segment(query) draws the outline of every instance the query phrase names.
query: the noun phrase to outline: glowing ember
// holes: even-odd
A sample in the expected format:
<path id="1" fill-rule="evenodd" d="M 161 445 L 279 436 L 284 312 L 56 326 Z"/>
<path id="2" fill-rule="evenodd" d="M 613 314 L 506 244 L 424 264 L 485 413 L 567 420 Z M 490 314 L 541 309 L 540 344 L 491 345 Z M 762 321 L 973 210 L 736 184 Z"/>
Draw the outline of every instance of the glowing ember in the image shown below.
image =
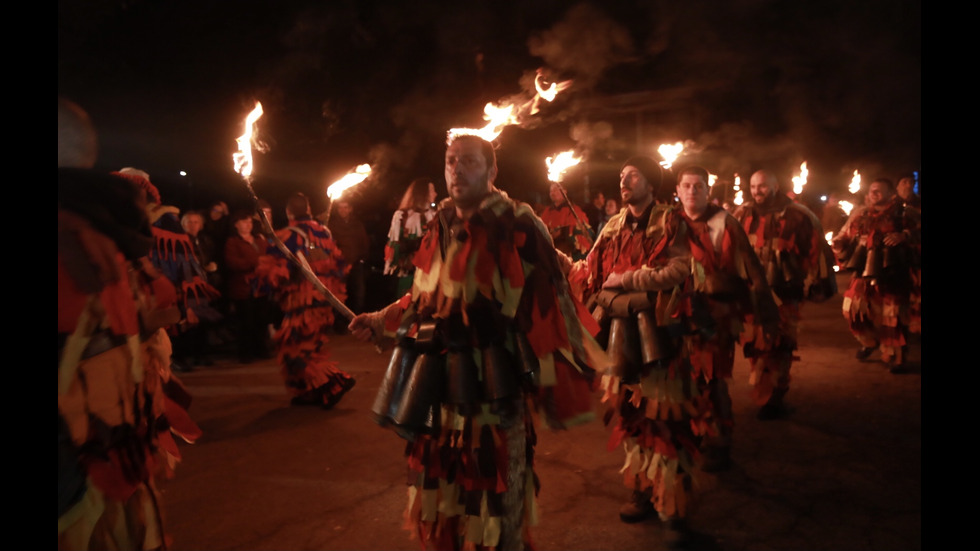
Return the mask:
<path id="1" fill-rule="evenodd" d="M 854 206 L 851 202 L 847 201 L 841 201 L 840 200 L 839 205 L 844 212 L 849 215 L 850 215 L 851 212 Z"/>
<path id="2" fill-rule="evenodd" d="M 336 200 L 348 189 L 360 183 L 370 175 L 371 171 L 370 165 L 366 164 L 362 164 L 329 186 L 326 193 L 331 200 Z"/>
<path id="3" fill-rule="evenodd" d="M 861 177 L 858 170 L 854 170 L 853 176 L 850 184 L 849 185 L 848 191 L 853 194 L 858 193 L 861 188 Z"/>
<path id="4" fill-rule="evenodd" d="M 670 169 L 673 163 L 684 148 L 683 142 L 678 142 L 672 145 L 668 144 L 663 144 L 658 147 L 658 152 L 664 160 L 660 162 L 661 166 L 665 169 Z"/>
<path id="5" fill-rule="evenodd" d="M 548 157 L 545 162 L 548 169 L 548 179 L 553 182 L 560 182 L 565 171 L 581 162 L 581 158 L 576 156 L 573 150 L 569 150 L 560 153 L 554 157 Z"/>
<path id="6" fill-rule="evenodd" d="M 800 175 L 792 178 L 793 186 L 793 192 L 798 195 L 802 193 L 803 189 L 807 182 L 808 171 L 807 168 L 807 164 L 804 160 L 800 167 Z"/>
<path id="7" fill-rule="evenodd" d="M 743 193 L 740 187 L 740 177 L 735 173 L 734 179 L 733 190 L 735 194 L 733 201 L 734 205 L 741 205 L 743 202 Z"/>
<path id="8" fill-rule="evenodd" d="M 245 130 L 244 134 L 236 139 L 240 151 L 233 154 L 233 158 L 235 171 L 248 180 L 253 170 L 252 153 L 253 128 L 255 123 L 263 114 L 261 103 L 257 102 L 255 108 L 250 112 L 245 121 Z"/>
<path id="9" fill-rule="evenodd" d="M 825 241 L 826 239 L 827 243 L 832 245 L 833 233 L 834 232 L 826 232 L 825 237 Z"/>

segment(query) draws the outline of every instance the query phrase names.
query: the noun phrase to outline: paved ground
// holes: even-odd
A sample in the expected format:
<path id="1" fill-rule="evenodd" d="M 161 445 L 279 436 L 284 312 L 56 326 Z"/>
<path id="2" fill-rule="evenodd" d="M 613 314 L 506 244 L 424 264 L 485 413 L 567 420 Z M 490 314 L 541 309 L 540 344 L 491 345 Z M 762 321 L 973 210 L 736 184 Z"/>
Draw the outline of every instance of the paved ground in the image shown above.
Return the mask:
<path id="1" fill-rule="evenodd" d="M 839 296 L 822 305 L 806 305 L 801 333 L 800 362 L 795 368 L 788 402 L 795 410 L 787 420 L 759 422 L 748 399 L 747 362 L 738 359 L 732 389 L 736 420 L 735 468 L 714 478 L 699 496 L 689 521 L 697 533 L 697 548 L 709 551 L 829 550 L 842 551 L 911 551 L 921 549 L 921 384 L 918 340 L 912 344 L 913 373 L 893 376 L 881 363 L 854 360 L 856 345 L 843 325 Z M 332 356 L 359 380 L 356 387 L 333 411 L 290 406 L 273 360 L 241 365 L 229 359 L 181 376 L 195 398 L 190 411 L 205 432 L 195 445 L 183 445 L 176 478 L 163 485 L 164 501 L 174 550 L 419 550 L 400 525 L 405 496 L 403 440 L 371 422 L 369 410 L 388 360 L 370 346 L 343 335 L 333 338 Z M 606 452 L 607 431 L 599 421 L 564 432 L 540 431 L 537 461 L 541 482 L 541 524 L 532 532 L 539 550 L 655 550 L 664 547 L 660 524 L 654 520 L 628 526 L 620 522 L 616 511 L 628 495 L 618 471 L 623 459 L 621 448 Z"/>

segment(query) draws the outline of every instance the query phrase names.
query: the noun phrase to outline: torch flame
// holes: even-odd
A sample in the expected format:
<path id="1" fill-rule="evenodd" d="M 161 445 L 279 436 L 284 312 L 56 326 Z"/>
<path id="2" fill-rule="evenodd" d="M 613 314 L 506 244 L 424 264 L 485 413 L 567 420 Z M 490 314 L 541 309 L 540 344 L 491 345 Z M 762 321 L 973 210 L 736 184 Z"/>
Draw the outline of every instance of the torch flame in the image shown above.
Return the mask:
<path id="1" fill-rule="evenodd" d="M 848 189 L 850 193 L 854 194 L 859 192 L 861 188 L 861 177 L 858 170 L 854 170 L 853 176 L 850 184 Z"/>
<path id="2" fill-rule="evenodd" d="M 233 154 L 233 158 L 235 171 L 247 179 L 250 177 L 253 169 L 251 145 L 252 144 L 254 125 L 258 119 L 262 116 L 263 110 L 260 102 L 256 102 L 255 108 L 250 112 L 245 121 L 245 129 L 244 134 L 236 139 L 240 151 Z"/>
<path id="3" fill-rule="evenodd" d="M 556 156 L 546 158 L 546 165 L 548 168 L 548 180 L 555 182 L 560 182 L 565 171 L 581 162 L 581 158 L 575 155 L 574 150 L 569 150 L 560 153 Z"/>
<path id="4" fill-rule="evenodd" d="M 503 128 L 509 125 L 517 124 L 518 120 L 514 111 L 515 105 L 509 104 L 498 107 L 493 105 L 493 103 L 487 103 L 484 109 L 484 120 L 489 121 L 487 125 L 480 129 L 460 128 L 454 128 L 449 131 L 448 136 L 448 142 L 451 142 L 456 136 L 465 135 L 475 135 L 487 141 L 492 141 L 502 132 Z"/>
<path id="5" fill-rule="evenodd" d="M 712 174 L 709 173 L 709 179 L 708 184 L 709 188 L 713 187 L 714 186 L 719 176 Z"/>
<path id="6" fill-rule="evenodd" d="M 842 210 L 847 214 L 850 215 L 851 212 L 854 206 L 851 202 L 847 201 L 839 201 L 839 205 Z"/>
<path id="7" fill-rule="evenodd" d="M 671 168 L 672 164 L 683 150 L 684 146 L 682 142 L 678 142 L 672 145 L 668 144 L 663 144 L 658 147 L 658 152 L 664 160 L 660 162 L 661 166 L 666 170 Z"/>
<path id="8" fill-rule="evenodd" d="M 571 80 L 564 81 L 560 83 L 552 82 L 550 86 L 546 89 L 542 86 L 541 82 L 543 77 L 542 70 L 538 69 L 534 82 L 537 93 L 531 110 L 531 114 L 535 114 L 538 110 L 538 99 L 540 98 L 550 102 L 554 100 L 558 93 L 566 89 L 572 84 Z"/>
<path id="9" fill-rule="evenodd" d="M 551 103 L 559 93 L 572 85 L 571 80 L 551 84 L 546 90 L 541 84 L 542 72 L 539 68 L 534 81 L 536 92 L 532 98 L 522 102 L 505 101 L 498 106 L 488 102 L 484 108 L 484 120 L 488 121 L 487 125 L 479 129 L 465 128 L 454 128 L 449 130 L 447 134 L 447 143 L 451 142 L 455 137 L 463 135 L 475 135 L 487 141 L 494 141 L 506 126 L 520 124 L 526 114 L 535 115 L 538 111 L 538 103 L 542 98 Z"/>
<path id="10" fill-rule="evenodd" d="M 336 200 L 348 189 L 360 183 L 368 177 L 371 172 L 371 168 L 369 164 L 361 164 L 344 176 L 329 186 L 326 193 L 331 200 Z"/>
<path id="11" fill-rule="evenodd" d="M 792 178 L 793 185 L 793 189 L 794 193 L 798 195 L 802 193 L 803 188 L 807 182 L 808 171 L 807 164 L 804 160 L 800 167 L 801 172 L 799 176 Z"/>

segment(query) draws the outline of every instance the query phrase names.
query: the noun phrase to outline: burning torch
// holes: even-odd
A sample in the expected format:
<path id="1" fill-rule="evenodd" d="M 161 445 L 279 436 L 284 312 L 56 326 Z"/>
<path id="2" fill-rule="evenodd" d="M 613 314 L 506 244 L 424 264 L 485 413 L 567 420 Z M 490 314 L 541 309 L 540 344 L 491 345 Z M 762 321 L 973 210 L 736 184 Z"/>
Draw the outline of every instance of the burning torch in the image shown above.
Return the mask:
<path id="1" fill-rule="evenodd" d="M 271 237 L 276 247 L 289 260 L 297 265 L 306 279 L 311 282 L 315 289 L 323 294 L 334 309 L 348 319 L 353 319 L 354 313 L 327 288 L 312 270 L 306 259 L 301 252 L 294 253 L 288 249 L 272 228 L 271 222 L 263 209 L 258 208 L 264 229 Z M 257 207 L 259 200 L 252 185 L 251 176 L 253 167 L 251 146 L 253 139 L 253 132 L 255 123 L 263 114 L 261 103 L 257 102 L 255 107 L 245 119 L 245 133 L 236 139 L 240 151 L 233 153 L 234 168 L 236 172 L 242 175 L 251 196 Z"/>
<path id="2" fill-rule="evenodd" d="M 333 207 L 333 201 L 340 198 L 346 190 L 360 183 L 370 175 L 372 168 L 367 164 L 361 164 L 340 179 L 331 184 L 326 191 L 328 203 L 328 207 L 322 221 L 325 226 L 328 225 Z"/>
<path id="3" fill-rule="evenodd" d="M 595 240 L 591 229 L 582 220 L 568 197 L 562 182 L 565 172 L 570 168 L 577 165 L 581 162 L 581 158 L 576 156 L 573 150 L 569 150 L 560 153 L 554 157 L 547 157 L 545 162 L 548 169 L 548 179 L 556 183 L 565 201 L 569 206 L 573 214 L 580 229 L 584 230 L 585 234 L 588 238 L 591 246 Z"/>

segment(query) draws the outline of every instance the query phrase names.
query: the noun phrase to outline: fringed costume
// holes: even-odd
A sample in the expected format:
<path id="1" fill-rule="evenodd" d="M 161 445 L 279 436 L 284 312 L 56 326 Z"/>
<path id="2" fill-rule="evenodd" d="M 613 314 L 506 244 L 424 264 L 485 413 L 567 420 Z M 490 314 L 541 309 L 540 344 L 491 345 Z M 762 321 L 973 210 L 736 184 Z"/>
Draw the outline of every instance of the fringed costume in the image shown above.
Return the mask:
<path id="1" fill-rule="evenodd" d="M 426 227 L 436 213 L 431 208 L 422 213 L 414 209 L 398 209 L 393 214 L 384 251 L 384 274 L 398 276 L 397 296 L 403 295 L 411 286 L 413 273 L 415 268 L 412 262 L 413 256 L 419 248 Z"/>
<path id="2" fill-rule="evenodd" d="M 834 240 L 835 251 L 842 266 L 853 274 L 842 304 L 843 314 L 853 335 L 863 348 L 880 348 L 882 361 L 891 366 L 903 365 L 907 348 L 907 338 L 916 312 L 915 329 L 919 331 L 920 277 L 920 252 L 921 248 L 920 211 L 914 207 L 905 205 L 897 195 L 889 204 L 880 210 L 865 208 L 852 217 Z M 884 237 L 892 232 L 905 234 L 905 241 L 895 246 L 885 246 Z"/>
<path id="3" fill-rule="evenodd" d="M 299 267 L 285 256 L 277 247 L 270 245 L 266 254 L 260 257 L 256 275 L 257 289 L 275 298 L 283 311 L 283 319 L 274 337 L 283 380 L 294 405 L 317 405 L 332 408 L 355 383 L 354 377 L 337 368 L 337 363 L 329 358 L 327 331 L 333 327 L 335 314 L 328 301 L 303 274 Z M 277 232 L 284 245 L 295 255 L 302 255 L 320 282 L 342 301 L 346 298 L 343 277 L 349 267 L 326 228 L 309 216 L 292 219 L 289 226 Z"/>
<path id="4" fill-rule="evenodd" d="M 676 207 L 676 214 L 683 217 L 689 228 L 688 241 L 692 256 L 692 300 L 695 305 L 710 312 L 712 330 L 692 335 L 689 341 L 693 374 L 709 383 L 716 413 L 711 433 L 707 438 L 710 444 L 709 451 L 722 449 L 727 459 L 734 421 L 726 382 L 732 377 L 736 341 L 752 345 L 751 349 L 759 353 L 767 353 L 778 339 L 779 313 L 761 265 L 737 219 L 718 206 L 710 204 L 697 220 L 689 218 L 681 207 Z"/>
<path id="5" fill-rule="evenodd" d="M 116 549 L 152 550 L 168 548 L 157 480 L 172 477 L 180 456 L 174 435 L 192 444 L 202 433 L 187 413 L 191 398 L 170 369 L 170 341 L 165 328 L 179 320 L 176 288 L 146 259 L 152 245 L 150 228 L 136 201 L 136 189 L 125 179 L 83 171 L 59 169 L 58 325 L 59 337 L 58 403 L 59 407 L 59 550 Z M 89 245 L 94 242 L 103 242 L 98 258 Z"/>
<path id="6" fill-rule="evenodd" d="M 370 317 L 375 332 L 395 339 L 396 346 L 372 410 L 378 423 L 391 428 L 407 440 L 409 499 L 405 523 L 427 549 L 531 549 L 529 528 L 536 523 L 538 481 L 534 472 L 535 418 L 556 429 L 592 420 L 593 367 L 606 357 L 593 338 L 595 327 L 585 308 L 571 297 L 548 232 L 529 205 L 511 200 L 504 192 L 494 190 L 467 221 L 460 220 L 450 199 L 443 201 L 414 258 L 415 271 L 413 287 L 399 300 Z"/>
<path id="7" fill-rule="evenodd" d="M 605 347 L 614 366 L 602 376 L 603 402 L 609 404 L 605 419 L 612 431 L 608 446 L 610 451 L 622 444 L 627 458 L 621 470 L 626 486 L 634 490 L 634 500 L 649 501 L 662 518 L 684 518 L 696 481 L 698 448 L 714 417 L 705 370 L 713 369 L 700 358 L 696 365 L 692 353 L 700 349 L 694 344 L 707 338 L 713 328 L 709 313 L 691 300 L 691 256 L 687 241 L 688 226 L 669 206 L 652 204 L 637 218 L 626 208 L 607 221 L 587 259 L 574 265 L 568 277 L 583 289 L 587 302 L 594 305 L 592 314 L 601 326 L 598 342 Z M 622 287 L 602 289 L 610 274 L 622 274 Z"/>
<path id="8" fill-rule="evenodd" d="M 584 259 L 592 246 L 592 240 L 589 234 L 588 219 L 586 213 L 578 206 L 566 202 L 559 206 L 549 205 L 540 211 L 539 216 L 549 230 L 556 249 L 568 255 L 575 261 Z"/>
<path id="9" fill-rule="evenodd" d="M 798 347 L 798 332 L 803 301 L 823 302 L 837 293 L 834 254 L 826 240 L 818 217 L 804 206 L 795 202 L 784 194 L 776 193 L 769 205 L 760 205 L 750 202 L 738 207 L 734 214 L 745 230 L 751 245 L 761 263 L 780 313 L 780 341 L 768 351 L 758 350 L 752 342 L 745 342 L 745 353 L 750 359 L 751 368 L 750 381 L 754 401 L 758 406 L 781 405 L 783 397 L 790 388 L 792 362 L 800 359 L 795 354 Z"/>

